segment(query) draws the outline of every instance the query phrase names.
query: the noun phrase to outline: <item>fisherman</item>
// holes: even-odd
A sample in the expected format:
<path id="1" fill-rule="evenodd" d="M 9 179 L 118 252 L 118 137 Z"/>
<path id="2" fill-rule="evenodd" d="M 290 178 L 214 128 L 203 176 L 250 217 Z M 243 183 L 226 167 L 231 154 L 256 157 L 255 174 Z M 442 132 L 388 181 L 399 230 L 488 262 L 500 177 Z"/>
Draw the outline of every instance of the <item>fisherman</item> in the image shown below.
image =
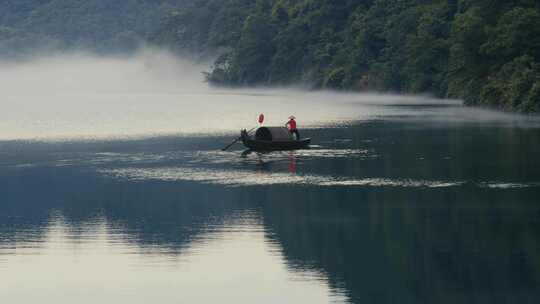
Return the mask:
<path id="1" fill-rule="evenodd" d="M 289 121 L 284 125 L 287 127 L 288 127 L 290 133 L 295 135 L 295 139 L 298 140 L 300 139 L 300 136 L 297 128 L 297 124 L 295 120 L 296 119 L 294 116 L 290 116 L 289 119 Z"/>

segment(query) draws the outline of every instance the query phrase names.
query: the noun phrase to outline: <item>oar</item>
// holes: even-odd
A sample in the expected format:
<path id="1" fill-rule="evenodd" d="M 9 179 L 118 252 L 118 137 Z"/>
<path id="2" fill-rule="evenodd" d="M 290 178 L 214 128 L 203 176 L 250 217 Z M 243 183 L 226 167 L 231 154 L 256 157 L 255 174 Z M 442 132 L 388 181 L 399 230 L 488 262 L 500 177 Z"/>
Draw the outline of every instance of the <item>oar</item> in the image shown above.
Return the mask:
<path id="1" fill-rule="evenodd" d="M 242 137 L 240 136 L 239 138 L 235 139 L 232 143 L 228 145 L 224 148 L 223 147 L 222 151 L 225 151 L 240 140 Z M 255 127 L 251 129 L 245 134 L 249 134 L 252 131 L 258 127 Z"/>

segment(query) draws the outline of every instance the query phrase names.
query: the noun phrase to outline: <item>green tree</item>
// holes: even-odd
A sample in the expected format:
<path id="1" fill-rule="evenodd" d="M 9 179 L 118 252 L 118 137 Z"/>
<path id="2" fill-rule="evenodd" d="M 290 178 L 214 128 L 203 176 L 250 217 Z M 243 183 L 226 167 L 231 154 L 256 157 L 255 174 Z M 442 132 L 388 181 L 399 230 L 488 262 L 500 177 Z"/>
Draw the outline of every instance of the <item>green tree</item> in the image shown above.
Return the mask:
<path id="1" fill-rule="evenodd" d="M 275 52 L 275 48 L 273 42 L 273 38 L 275 34 L 274 27 L 269 16 L 257 14 L 249 16 L 246 20 L 242 30 L 238 46 L 235 52 L 232 64 L 236 67 L 231 71 L 233 72 L 232 79 L 236 82 L 243 84 L 252 84 L 264 82 L 267 78 L 268 72 L 268 67 Z"/>
<path id="2" fill-rule="evenodd" d="M 463 98 L 468 105 L 479 105 L 521 111 L 538 111 L 537 64 L 540 60 L 540 4 L 534 0 L 354 0 L 223 0 L 197 0 L 197 5 L 188 7 L 164 26 L 163 32 L 171 34 L 163 40 L 179 44 L 183 48 L 199 50 L 218 49 L 220 55 L 208 77 L 210 82 L 231 85 L 277 84 L 302 83 L 318 88 L 389 91 L 411 93 L 430 93 L 442 97 Z"/>

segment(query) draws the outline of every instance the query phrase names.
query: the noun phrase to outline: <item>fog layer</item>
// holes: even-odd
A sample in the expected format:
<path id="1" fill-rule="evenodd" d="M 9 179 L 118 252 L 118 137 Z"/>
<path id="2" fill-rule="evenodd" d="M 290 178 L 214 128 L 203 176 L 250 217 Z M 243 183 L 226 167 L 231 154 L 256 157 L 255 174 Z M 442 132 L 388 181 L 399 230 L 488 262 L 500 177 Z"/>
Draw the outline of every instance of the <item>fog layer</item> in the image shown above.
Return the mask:
<path id="1" fill-rule="evenodd" d="M 239 128 L 250 128 L 256 125 L 256 118 L 259 113 L 265 113 L 268 125 L 282 125 L 290 114 L 297 116 L 301 127 L 331 126 L 372 119 L 402 117 L 431 120 L 456 120 L 477 121 L 480 112 L 472 114 L 470 110 L 463 111 L 459 101 L 436 100 L 424 97 L 365 94 L 350 94 L 326 92 L 309 92 L 293 89 L 253 89 L 235 90 L 209 87 L 202 74 L 209 66 L 182 60 L 164 51 L 146 50 L 133 56 L 108 58 L 82 54 L 61 55 L 39 58 L 21 63 L 0 62 L 0 140 L 25 139 L 90 139 L 142 137 L 183 134 L 218 134 L 238 132 Z M 513 116 L 483 111 L 481 117 L 498 120 L 514 120 Z M 420 111 L 415 107 L 401 107 L 400 105 L 448 105 L 431 111 Z"/>

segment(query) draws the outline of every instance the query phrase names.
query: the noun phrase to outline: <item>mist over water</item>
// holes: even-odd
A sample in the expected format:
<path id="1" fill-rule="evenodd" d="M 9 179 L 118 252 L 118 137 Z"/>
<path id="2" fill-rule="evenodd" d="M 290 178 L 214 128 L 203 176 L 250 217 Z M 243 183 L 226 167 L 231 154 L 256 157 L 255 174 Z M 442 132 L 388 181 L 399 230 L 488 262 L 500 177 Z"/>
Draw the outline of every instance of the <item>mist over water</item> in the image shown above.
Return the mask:
<path id="1" fill-rule="evenodd" d="M 214 134 L 235 133 L 242 128 L 250 128 L 256 125 L 256 118 L 259 113 L 266 114 L 266 125 L 282 125 L 290 114 L 297 115 L 301 128 L 340 125 L 345 125 L 350 122 L 377 119 L 381 117 L 399 119 L 419 118 L 424 121 L 446 122 L 487 120 L 492 121 L 515 122 L 516 116 L 478 110 L 462 109 L 460 101 L 446 100 L 435 100 L 427 97 L 323 92 L 310 92 L 299 89 L 233 89 L 213 88 L 204 82 L 203 71 L 208 70 L 208 65 L 195 63 L 176 57 L 165 51 L 148 49 L 127 57 L 101 57 L 82 53 L 62 54 L 34 59 L 23 62 L 0 62 L 0 140 L 27 139 L 99 139 L 145 137 L 186 134 Z M 444 105 L 448 108 L 425 108 L 422 112 L 414 108 L 398 108 L 402 105 Z"/>

